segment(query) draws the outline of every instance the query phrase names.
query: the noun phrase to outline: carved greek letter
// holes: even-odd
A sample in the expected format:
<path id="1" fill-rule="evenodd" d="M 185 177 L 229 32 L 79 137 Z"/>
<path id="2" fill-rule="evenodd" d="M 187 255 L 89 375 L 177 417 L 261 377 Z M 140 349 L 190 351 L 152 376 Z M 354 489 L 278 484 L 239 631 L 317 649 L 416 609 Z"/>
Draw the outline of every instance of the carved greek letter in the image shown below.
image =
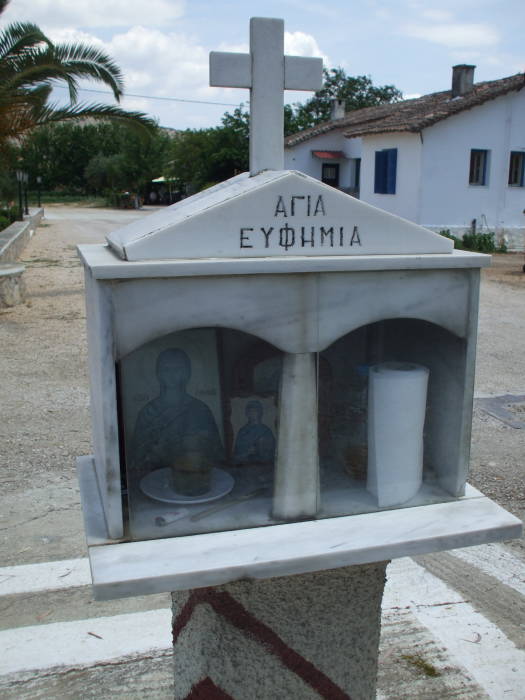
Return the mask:
<path id="1" fill-rule="evenodd" d="M 284 216 L 285 218 L 288 216 L 287 213 L 283 197 L 280 195 L 278 199 L 275 211 L 274 216 L 278 216 L 280 214 Z"/>
<path id="2" fill-rule="evenodd" d="M 329 237 L 330 243 L 330 247 L 333 247 L 334 243 L 333 238 L 334 231 L 332 226 L 326 230 L 322 225 L 320 228 L 321 244 L 322 247 L 324 245 L 324 241 L 326 237 Z"/>
<path id="3" fill-rule="evenodd" d="M 267 230 L 266 231 L 264 227 L 261 227 L 261 230 L 265 237 L 265 248 L 269 248 L 269 237 L 273 230 L 274 230 L 272 226 Z"/>
<path id="4" fill-rule="evenodd" d="M 314 239 L 315 227 L 311 225 L 311 237 L 309 238 L 305 238 L 305 228 L 303 225 L 301 228 L 301 246 L 304 247 L 308 242 L 312 248 L 315 244 Z"/>
<path id="5" fill-rule="evenodd" d="M 305 198 L 305 196 L 291 196 L 291 216 L 294 216 L 295 214 L 295 200 L 304 200 Z"/>
<path id="6" fill-rule="evenodd" d="M 249 239 L 250 241 L 249 236 L 244 233 L 247 231 L 253 231 L 254 229 L 250 227 L 245 227 L 240 229 L 240 248 L 253 248 L 253 245 L 248 245 Z"/>
<path id="7" fill-rule="evenodd" d="M 280 229 L 280 236 L 279 245 L 287 250 L 289 248 L 294 246 L 295 240 L 295 229 L 287 225 Z"/>
<path id="8" fill-rule="evenodd" d="M 319 195 L 316 203 L 313 215 L 315 216 L 320 212 L 324 217 L 326 214 L 322 195 Z"/>

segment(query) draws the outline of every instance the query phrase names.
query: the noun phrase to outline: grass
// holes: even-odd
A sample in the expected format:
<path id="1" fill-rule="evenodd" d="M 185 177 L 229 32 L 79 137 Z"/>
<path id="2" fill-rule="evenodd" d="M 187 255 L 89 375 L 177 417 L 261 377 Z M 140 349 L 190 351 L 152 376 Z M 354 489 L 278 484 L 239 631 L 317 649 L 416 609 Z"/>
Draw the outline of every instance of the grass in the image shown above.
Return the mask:
<path id="1" fill-rule="evenodd" d="M 411 655 L 407 654 L 402 656 L 403 659 L 423 673 L 426 677 L 437 677 L 441 675 L 441 673 L 434 665 L 427 661 L 420 655 Z"/>
<path id="2" fill-rule="evenodd" d="M 72 205 L 86 207 L 102 207 L 107 206 L 107 199 L 104 197 L 99 197 L 92 195 L 68 194 L 51 192 L 47 193 L 41 193 L 41 206 L 57 204 Z M 29 196 L 29 205 L 35 208 L 38 204 L 38 200 L 36 196 Z"/>

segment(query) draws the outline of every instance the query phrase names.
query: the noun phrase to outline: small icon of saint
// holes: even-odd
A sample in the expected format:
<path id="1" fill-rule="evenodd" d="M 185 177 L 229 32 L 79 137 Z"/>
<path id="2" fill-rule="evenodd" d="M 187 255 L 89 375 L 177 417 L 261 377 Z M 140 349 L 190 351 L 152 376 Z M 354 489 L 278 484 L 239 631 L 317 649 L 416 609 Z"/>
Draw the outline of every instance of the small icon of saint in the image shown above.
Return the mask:
<path id="1" fill-rule="evenodd" d="M 274 435 L 271 429 L 266 425 L 262 421 L 263 414 L 264 410 L 261 402 L 257 400 L 252 400 L 247 403 L 245 413 L 247 420 L 246 424 L 239 429 L 235 442 L 233 456 L 233 463 L 237 465 L 244 464 L 269 464 L 273 463 L 275 456 L 275 447 L 276 443 Z"/>

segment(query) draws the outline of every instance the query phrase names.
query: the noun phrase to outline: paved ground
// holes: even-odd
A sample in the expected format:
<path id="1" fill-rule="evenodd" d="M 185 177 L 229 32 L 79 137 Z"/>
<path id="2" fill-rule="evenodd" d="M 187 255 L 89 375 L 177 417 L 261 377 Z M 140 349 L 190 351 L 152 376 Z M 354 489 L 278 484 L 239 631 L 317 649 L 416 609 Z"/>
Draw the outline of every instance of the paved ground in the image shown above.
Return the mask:
<path id="1" fill-rule="evenodd" d="M 168 698 L 172 696 L 168 596 L 153 596 L 101 604 L 91 601 L 74 464 L 75 456 L 90 453 L 82 272 L 74 249 L 77 243 L 102 241 L 106 232 L 147 212 L 75 209 L 57 206 L 46 211 L 46 220 L 24 253 L 30 303 L 0 313 L 0 484 L 0 649 L 0 698 Z M 383 698 L 525 698 L 525 549 L 523 540 L 393 562 L 384 602 L 379 693 Z M 471 482 L 516 515 L 525 518 L 524 470 L 525 402 L 525 278 L 521 270 L 523 255 L 496 256 L 495 266 L 483 273 L 473 438 Z"/>

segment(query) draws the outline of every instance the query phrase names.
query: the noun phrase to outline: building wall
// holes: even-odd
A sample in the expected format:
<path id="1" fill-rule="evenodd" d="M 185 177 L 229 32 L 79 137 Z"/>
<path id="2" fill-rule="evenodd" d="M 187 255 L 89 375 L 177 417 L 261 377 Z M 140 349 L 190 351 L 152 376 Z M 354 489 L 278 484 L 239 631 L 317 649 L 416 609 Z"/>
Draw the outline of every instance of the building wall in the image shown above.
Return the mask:
<path id="1" fill-rule="evenodd" d="M 525 246 L 525 187 L 508 186 L 510 151 L 525 151 L 525 89 L 501 97 L 446 119 L 424 130 L 422 134 L 396 133 L 345 139 L 341 132 L 333 131 L 285 150 L 285 168 L 297 169 L 321 180 L 322 161 L 312 156 L 312 150 L 342 150 L 348 158 L 340 162 L 340 187 L 345 190 L 353 185 L 355 158 L 361 158 L 360 199 L 375 206 L 435 230 L 449 229 L 458 236 L 470 228 L 472 220 L 476 219 L 478 230 L 495 231 L 499 240 L 504 240 L 511 250 L 523 250 Z M 396 194 L 378 194 L 374 192 L 375 151 L 397 147 Z M 488 177 L 486 185 L 469 185 L 470 149 L 489 150 Z"/>
<path id="2" fill-rule="evenodd" d="M 508 186 L 510 151 L 525 151 L 525 89 L 517 93 L 511 93 L 442 121 L 423 131 L 423 148 L 421 174 L 421 206 L 418 223 L 435 229 L 447 228 L 456 233 L 461 233 L 470 227 L 472 220 L 476 219 L 478 229 L 493 231 L 506 237 L 510 248 L 522 249 L 525 226 L 525 187 Z M 483 149 L 489 151 L 487 185 L 469 185 L 470 149 Z"/>
<path id="3" fill-rule="evenodd" d="M 418 223 L 419 213 L 421 164 L 421 140 L 419 134 L 396 133 L 362 137 L 361 191 L 360 198 L 364 201 L 387 211 Z M 397 159 L 396 190 L 395 194 L 378 194 L 374 192 L 375 158 L 375 152 L 382 149 L 397 148 Z"/>
<path id="4" fill-rule="evenodd" d="M 345 139 L 341 132 L 333 131 L 314 138 L 290 148 L 285 148 L 285 168 L 299 171 L 321 180 L 323 162 L 340 162 L 340 180 L 339 185 L 341 189 L 348 190 L 353 186 L 354 178 L 355 158 L 361 158 L 361 139 Z M 333 150 L 341 151 L 345 154 L 346 158 L 339 161 L 323 161 L 311 155 L 314 150 Z"/>

